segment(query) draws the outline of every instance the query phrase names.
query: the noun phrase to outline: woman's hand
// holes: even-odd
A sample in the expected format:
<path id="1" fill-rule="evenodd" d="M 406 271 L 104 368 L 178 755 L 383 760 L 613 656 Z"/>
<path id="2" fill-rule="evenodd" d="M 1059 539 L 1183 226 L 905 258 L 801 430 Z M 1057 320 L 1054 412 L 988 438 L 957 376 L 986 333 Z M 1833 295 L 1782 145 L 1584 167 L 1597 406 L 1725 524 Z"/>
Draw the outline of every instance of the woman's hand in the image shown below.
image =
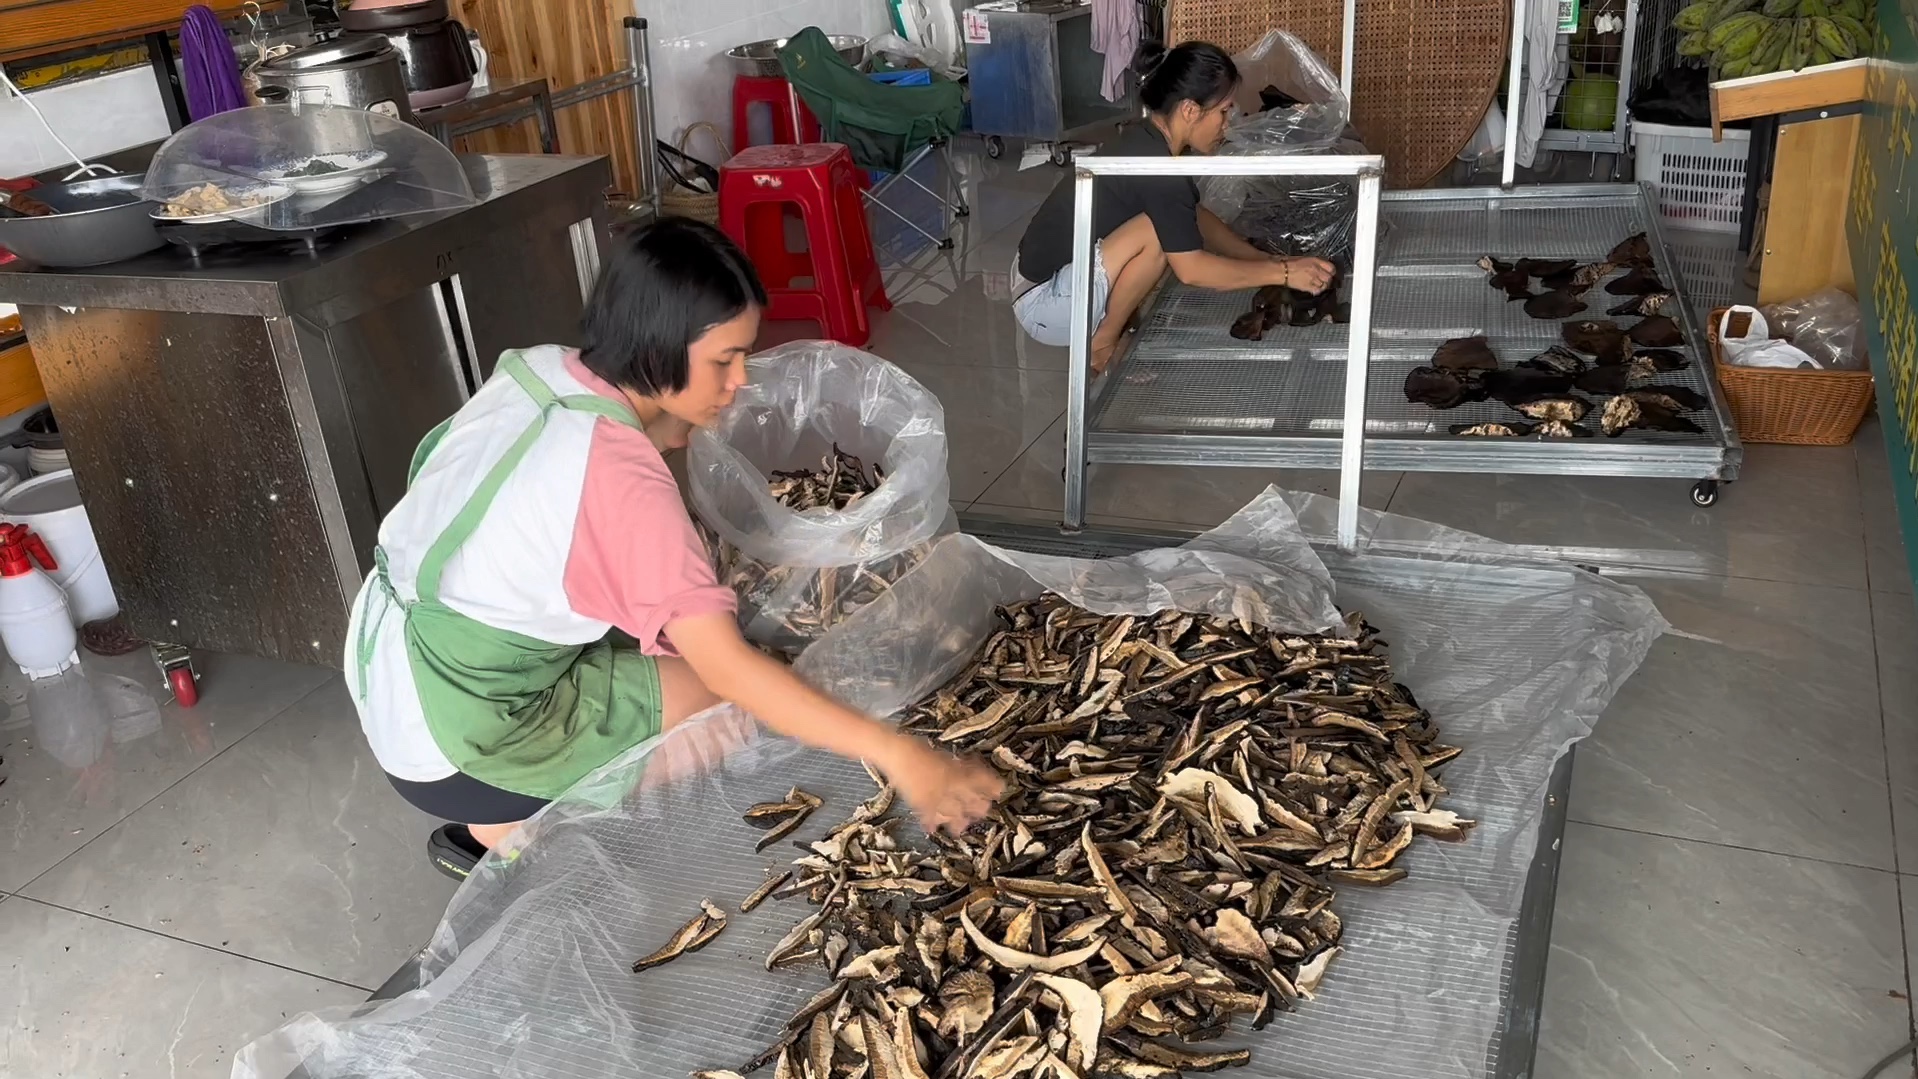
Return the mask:
<path id="1" fill-rule="evenodd" d="M 962 830 L 983 816 L 1002 787 L 997 773 L 975 761 L 962 761 L 824 694 L 797 677 L 792 670 L 746 644 L 730 612 L 714 612 L 672 620 L 664 630 L 669 639 L 712 693 L 745 709 L 774 731 L 848 758 L 867 760 L 887 776 L 928 829 Z"/>
<path id="2" fill-rule="evenodd" d="M 1003 781 L 995 771 L 980 761 L 950 756 L 915 738 L 886 775 L 912 808 L 929 834 L 943 828 L 956 835 L 984 816 L 1003 789 Z"/>
<path id="3" fill-rule="evenodd" d="M 1276 260 L 1285 266 L 1287 277 L 1285 285 L 1315 295 L 1323 292 L 1334 276 L 1334 268 L 1330 262 L 1320 258 L 1299 256 L 1295 257 L 1281 257 Z"/>

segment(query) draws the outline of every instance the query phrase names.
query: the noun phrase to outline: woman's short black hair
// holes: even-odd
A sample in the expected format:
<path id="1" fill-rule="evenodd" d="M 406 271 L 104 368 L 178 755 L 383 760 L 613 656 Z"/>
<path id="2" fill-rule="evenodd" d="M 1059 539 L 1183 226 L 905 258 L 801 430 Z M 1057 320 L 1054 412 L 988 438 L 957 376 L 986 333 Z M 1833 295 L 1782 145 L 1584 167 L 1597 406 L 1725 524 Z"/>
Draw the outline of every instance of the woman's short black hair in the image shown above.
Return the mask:
<path id="1" fill-rule="evenodd" d="M 667 217 L 614 236 L 609 257 L 596 282 L 582 318 L 581 361 L 589 370 L 612 384 L 648 396 L 683 390 L 688 382 L 690 344 L 714 326 L 729 321 L 750 306 L 764 307 L 767 297 L 753 266 L 735 244 L 716 228 L 691 218 Z"/>
<path id="2" fill-rule="evenodd" d="M 1193 101 L 1202 108 L 1214 107 L 1237 89 L 1241 76 L 1232 58 L 1218 46 L 1204 42 L 1187 42 L 1168 50 L 1161 43 L 1148 40 L 1141 45 L 1133 61 L 1133 68 L 1141 78 L 1140 100 L 1147 110 L 1158 115 L 1168 114 L 1184 101 Z"/>

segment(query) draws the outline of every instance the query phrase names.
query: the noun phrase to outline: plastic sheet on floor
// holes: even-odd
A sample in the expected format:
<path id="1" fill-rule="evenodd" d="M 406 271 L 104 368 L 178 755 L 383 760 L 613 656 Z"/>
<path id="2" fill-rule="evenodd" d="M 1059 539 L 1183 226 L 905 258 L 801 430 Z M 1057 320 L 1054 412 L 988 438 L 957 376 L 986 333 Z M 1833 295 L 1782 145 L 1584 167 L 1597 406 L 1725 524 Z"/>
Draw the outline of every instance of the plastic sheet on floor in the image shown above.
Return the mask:
<path id="1" fill-rule="evenodd" d="M 986 635 L 993 605 L 1054 588 L 1101 612 L 1185 609 L 1257 616 L 1272 625 L 1305 632 L 1328 626 L 1338 608 L 1361 610 L 1383 633 L 1395 671 L 1464 753 L 1445 768 L 1446 806 L 1482 822 L 1464 844 L 1419 843 L 1403 857 L 1411 877 L 1387 890 L 1341 889 L 1346 950 L 1317 999 L 1256 1034 L 1239 1027 L 1228 1041 L 1255 1050 L 1242 1075 L 1291 1079 L 1485 1075 L 1509 979 L 1515 927 L 1552 762 L 1584 735 L 1666 625 L 1640 590 L 1462 532 L 1368 511 L 1358 554 L 1341 555 L 1316 543 L 1332 533 L 1330 500 L 1269 490 L 1229 521 L 1184 547 L 1098 562 L 1020 554 L 952 535 L 887 594 L 817 641 L 799 661 L 807 675 L 878 712 L 890 712 L 955 674 Z M 809 909 L 802 900 L 771 901 L 742 916 L 736 904 L 790 857 L 776 848 L 758 856 L 742 810 L 798 784 L 827 803 L 793 838 L 816 839 L 873 790 L 861 767 L 756 731 L 736 713 L 719 709 L 610 763 L 534 820 L 516 858 L 488 860 L 456 896 L 423 964 L 430 982 L 390 1002 L 302 1016 L 240 1052 L 235 1079 L 497 1076 L 682 1078 L 698 1068 L 736 1068 L 771 1043 L 793 1010 L 825 983 L 817 968 L 767 972 L 762 962 L 776 940 Z M 705 897 L 733 912 L 729 928 L 704 950 L 636 975 L 629 966 L 696 913 Z"/>

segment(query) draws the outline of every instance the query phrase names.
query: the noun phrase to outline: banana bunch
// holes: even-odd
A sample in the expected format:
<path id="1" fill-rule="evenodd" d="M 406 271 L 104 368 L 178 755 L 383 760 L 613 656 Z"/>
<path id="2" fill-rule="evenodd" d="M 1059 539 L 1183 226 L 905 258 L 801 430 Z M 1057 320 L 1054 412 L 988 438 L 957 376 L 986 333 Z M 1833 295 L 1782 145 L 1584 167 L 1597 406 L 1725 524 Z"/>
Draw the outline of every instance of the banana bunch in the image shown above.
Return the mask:
<path id="1" fill-rule="evenodd" d="M 1678 44 L 1679 55 L 1706 61 L 1715 81 L 1803 68 L 1868 54 L 1875 31 L 1876 4 L 1868 0 L 1698 0 L 1681 9 L 1670 25 L 1683 34 Z"/>

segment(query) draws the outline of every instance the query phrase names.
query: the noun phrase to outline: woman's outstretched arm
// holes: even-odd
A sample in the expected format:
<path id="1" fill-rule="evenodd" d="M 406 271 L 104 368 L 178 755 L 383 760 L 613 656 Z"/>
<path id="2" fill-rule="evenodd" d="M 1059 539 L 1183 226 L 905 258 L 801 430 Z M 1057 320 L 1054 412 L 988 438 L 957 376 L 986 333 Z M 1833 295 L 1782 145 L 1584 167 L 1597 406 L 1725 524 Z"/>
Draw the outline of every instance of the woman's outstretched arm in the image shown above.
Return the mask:
<path id="1" fill-rule="evenodd" d="M 731 614 L 718 612 L 676 620 L 666 625 L 666 636 L 712 693 L 747 710 L 777 732 L 842 756 L 865 759 L 886 775 L 916 812 L 929 832 L 944 827 L 956 832 L 982 817 L 1002 788 L 998 775 L 979 761 L 958 759 L 850 707 L 807 684 L 784 665 L 758 651 L 743 639 Z"/>

